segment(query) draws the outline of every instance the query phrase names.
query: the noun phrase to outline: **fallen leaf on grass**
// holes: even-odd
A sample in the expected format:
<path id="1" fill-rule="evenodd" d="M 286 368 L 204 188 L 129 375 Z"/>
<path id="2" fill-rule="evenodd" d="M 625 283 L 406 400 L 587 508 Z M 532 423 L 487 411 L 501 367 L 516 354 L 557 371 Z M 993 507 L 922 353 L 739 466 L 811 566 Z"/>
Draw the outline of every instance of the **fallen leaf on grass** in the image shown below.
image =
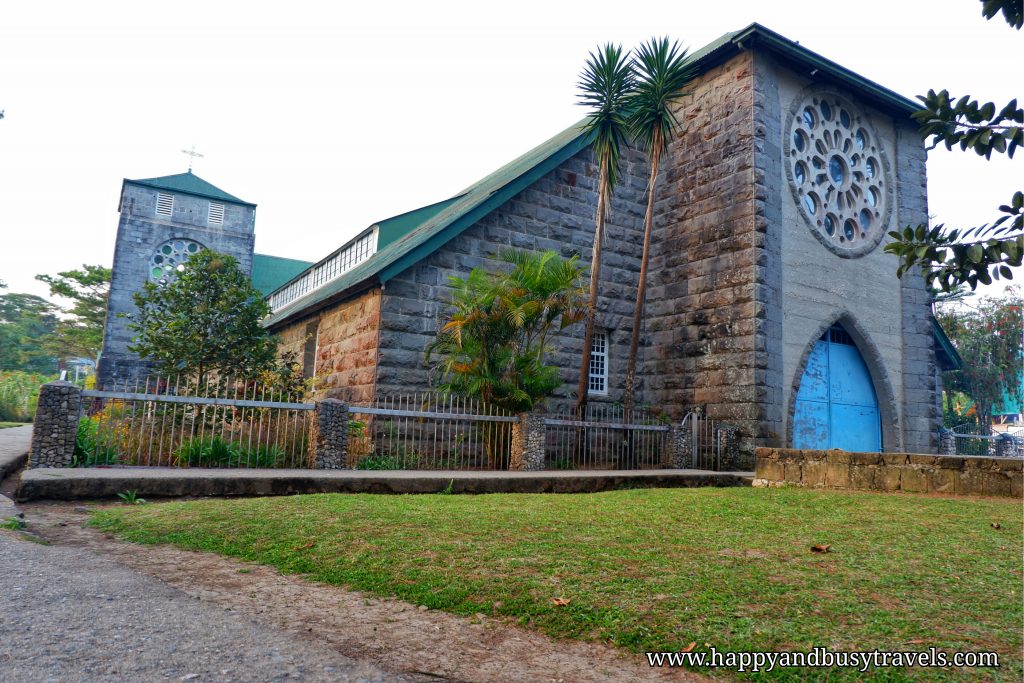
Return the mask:
<path id="1" fill-rule="evenodd" d="M 817 544 L 810 547 L 811 552 L 818 553 L 826 553 L 830 551 L 831 544 Z"/>
<path id="2" fill-rule="evenodd" d="M 928 641 L 924 639 L 918 638 L 917 638 L 906 641 L 907 644 L 923 644 Z"/>
<path id="3" fill-rule="evenodd" d="M 316 541 L 313 541 L 306 544 L 299 546 L 293 547 L 292 551 L 296 551 L 304 549 L 309 549 L 316 545 Z"/>
<path id="4" fill-rule="evenodd" d="M 552 601 L 555 606 L 567 606 L 570 602 L 570 598 L 553 598 Z"/>
<path id="5" fill-rule="evenodd" d="M 1001 529 L 1001 524 L 997 522 L 993 522 L 990 525 L 992 529 L 999 530 Z"/>
<path id="6" fill-rule="evenodd" d="M 696 642 L 691 642 L 691 643 L 681 650 L 681 652 L 686 653 L 690 652 L 695 648 L 696 644 Z"/>

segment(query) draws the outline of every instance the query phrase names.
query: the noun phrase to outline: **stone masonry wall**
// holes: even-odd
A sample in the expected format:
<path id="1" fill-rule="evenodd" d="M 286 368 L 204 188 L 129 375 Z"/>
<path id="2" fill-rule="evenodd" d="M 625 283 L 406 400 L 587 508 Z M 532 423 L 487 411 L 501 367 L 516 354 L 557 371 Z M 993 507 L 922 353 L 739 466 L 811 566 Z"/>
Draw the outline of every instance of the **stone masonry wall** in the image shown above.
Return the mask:
<path id="1" fill-rule="evenodd" d="M 935 341 L 931 325 L 931 296 L 920 273 L 915 268 L 900 279 L 903 348 L 902 357 L 903 404 L 902 409 L 903 443 L 904 450 L 936 454 L 938 447 L 938 431 L 942 424 L 941 394 L 942 385 L 935 352 Z M 928 222 L 927 185 L 925 170 L 926 155 L 925 146 L 916 128 L 909 120 L 896 126 L 897 151 L 894 163 L 899 205 L 897 228 Z"/>
<path id="2" fill-rule="evenodd" d="M 759 323 L 765 312 L 757 299 L 757 271 L 765 251 L 765 224 L 755 213 L 752 57 L 748 51 L 705 73 L 690 86 L 691 94 L 682 101 L 677 114 L 683 125 L 665 160 L 651 264 L 653 276 L 649 291 L 647 332 L 650 348 L 645 367 L 653 403 L 671 405 L 674 419 L 693 406 L 703 406 L 708 417 L 736 425 L 740 432 L 741 463 L 752 464 L 754 435 L 763 416 L 761 401 L 765 388 L 765 367 L 758 364 L 757 351 L 764 349 L 765 341 Z"/>
<path id="3" fill-rule="evenodd" d="M 792 414 L 803 369 L 812 346 L 831 324 L 840 323 L 852 337 L 870 372 L 879 406 L 883 451 L 936 452 L 935 365 L 928 295 L 916 273 L 896 279 L 896 258 L 882 250 L 887 238 L 873 250 L 854 258 L 841 258 L 821 244 L 800 212 L 783 164 L 783 139 L 796 104 L 809 94 L 832 92 L 850 100 L 865 115 L 863 124 L 871 129 L 883 166 L 892 170 L 892 211 L 883 231 L 927 220 L 924 147 L 911 122 L 879 110 L 834 85 L 814 81 L 808 74 L 798 73 L 763 52 L 755 54 L 755 195 L 758 229 L 764 232 L 763 248 L 757 262 L 759 412 L 763 416 L 757 445 L 775 447 L 792 444 Z"/>
<path id="4" fill-rule="evenodd" d="M 150 367 L 127 349 L 134 336 L 127 327 L 130 321 L 121 314 L 131 315 L 135 310 L 133 296 L 149 278 L 149 260 L 160 245 L 169 240 L 179 238 L 193 240 L 210 249 L 235 256 L 245 274 L 251 273 L 254 238 L 254 208 L 225 202 L 224 221 L 222 225 L 206 225 L 209 200 L 174 193 L 174 210 L 171 219 L 155 216 L 156 190 L 125 183 L 113 263 L 113 271 L 99 372 L 98 385 L 102 387 L 146 374 Z"/>
<path id="5" fill-rule="evenodd" d="M 434 339 L 447 303 L 451 298 L 448 276 L 466 277 L 473 267 L 501 268 L 500 253 L 509 248 L 541 251 L 551 249 L 566 257 L 579 253 L 582 266 L 590 267 L 596 206 L 597 167 L 589 149 L 572 157 L 421 262 L 386 283 L 381 302 L 381 324 L 377 389 L 382 395 L 429 387 L 430 373 L 424 362 L 424 347 Z M 602 259 L 600 295 L 597 308 L 597 327 L 609 333 L 609 396 L 591 398 L 592 402 L 621 401 L 641 252 L 646 178 L 646 158 L 632 149 L 624 154 L 620 180 L 613 201 Z M 576 391 L 582 347 L 583 324 L 550 337 L 551 354 L 549 362 L 559 367 L 564 384 L 547 406 L 550 410 L 568 403 Z M 638 366 L 638 403 L 650 402 L 642 365 L 645 348 L 641 348 Z"/>
<path id="6" fill-rule="evenodd" d="M 786 484 L 819 488 L 941 493 L 1023 497 L 1024 459 L 1013 458 L 940 456 L 908 453 L 853 453 L 837 450 L 831 451 L 757 448 L 754 486 L 778 486 Z"/>
<path id="7" fill-rule="evenodd" d="M 377 368 L 381 294 L 380 289 L 374 289 L 307 317 L 294 320 L 276 332 L 280 338 L 279 353 L 293 352 L 301 359 L 306 342 L 309 322 L 317 321 L 315 375 L 317 379 L 318 396 L 322 398 L 334 398 L 350 403 L 369 402 L 374 395 Z"/>

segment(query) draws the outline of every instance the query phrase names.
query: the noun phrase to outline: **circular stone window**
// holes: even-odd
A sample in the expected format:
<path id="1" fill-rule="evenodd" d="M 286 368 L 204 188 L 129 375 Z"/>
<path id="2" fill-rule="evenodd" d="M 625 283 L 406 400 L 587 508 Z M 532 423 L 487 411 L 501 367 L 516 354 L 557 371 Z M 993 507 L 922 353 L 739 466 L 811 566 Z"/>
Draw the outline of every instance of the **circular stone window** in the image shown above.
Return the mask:
<path id="1" fill-rule="evenodd" d="M 176 276 L 178 272 L 183 271 L 185 262 L 191 256 L 205 248 L 200 244 L 194 241 L 186 239 L 172 239 L 159 246 L 150 259 L 148 269 L 150 279 L 160 284 L 166 284 Z"/>
<path id="2" fill-rule="evenodd" d="M 884 236 L 892 205 L 892 182 L 888 161 L 877 134 L 864 113 L 841 95 L 815 90 L 796 99 L 790 111 L 784 142 L 785 168 L 796 205 L 817 239 L 837 255 L 848 258 L 862 256 L 873 250 Z"/>

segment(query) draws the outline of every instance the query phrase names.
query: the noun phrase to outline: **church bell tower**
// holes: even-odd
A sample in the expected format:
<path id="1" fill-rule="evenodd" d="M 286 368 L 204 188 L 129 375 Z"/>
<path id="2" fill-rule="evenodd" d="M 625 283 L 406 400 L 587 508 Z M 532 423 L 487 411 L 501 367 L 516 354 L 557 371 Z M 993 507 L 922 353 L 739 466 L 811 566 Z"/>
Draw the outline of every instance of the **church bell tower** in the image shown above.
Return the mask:
<path id="1" fill-rule="evenodd" d="M 133 295 L 148 281 L 164 284 L 173 279 L 189 256 L 205 248 L 234 256 L 247 276 L 251 275 L 254 243 L 255 205 L 227 193 L 192 173 L 191 167 L 187 173 L 140 180 L 124 179 L 119 204 L 120 214 L 113 263 L 110 293 L 98 374 L 98 388 L 145 376 L 149 370 L 149 365 L 128 350 L 133 337 L 128 327 L 129 317 L 135 310 Z"/>

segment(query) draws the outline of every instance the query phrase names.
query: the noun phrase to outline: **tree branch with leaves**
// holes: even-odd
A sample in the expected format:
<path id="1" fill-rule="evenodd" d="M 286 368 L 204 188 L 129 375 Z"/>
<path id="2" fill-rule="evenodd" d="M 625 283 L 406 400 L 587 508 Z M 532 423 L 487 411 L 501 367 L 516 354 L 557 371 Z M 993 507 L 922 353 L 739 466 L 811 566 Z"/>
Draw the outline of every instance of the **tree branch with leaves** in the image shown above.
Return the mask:
<path id="1" fill-rule="evenodd" d="M 979 283 L 989 284 L 998 279 L 1012 280 L 1014 268 L 1019 267 L 1024 259 L 1024 193 L 1016 190 L 1008 203 L 998 207 L 1001 214 L 991 222 L 975 227 L 950 229 L 941 224 L 932 228 L 923 224 L 888 233 L 893 240 L 883 248 L 899 258 L 898 277 L 915 267 L 921 267 L 929 285 L 948 291 L 964 283 L 975 289 Z M 971 150 L 988 160 L 994 152 L 1012 159 L 1018 147 L 1024 146 L 1024 112 L 1015 98 L 1000 109 L 992 102 L 982 104 L 968 96 L 954 98 L 946 89 L 938 93 L 931 89 L 926 96 L 919 96 L 924 108 L 911 116 L 920 125 L 920 134 L 930 143 L 929 150 L 944 145 L 948 151 L 957 146 L 961 151 Z M 1020 0 L 982 0 L 982 15 L 988 20 L 1000 12 L 1012 28 L 1019 30 L 1024 22 L 1024 2 Z"/>

